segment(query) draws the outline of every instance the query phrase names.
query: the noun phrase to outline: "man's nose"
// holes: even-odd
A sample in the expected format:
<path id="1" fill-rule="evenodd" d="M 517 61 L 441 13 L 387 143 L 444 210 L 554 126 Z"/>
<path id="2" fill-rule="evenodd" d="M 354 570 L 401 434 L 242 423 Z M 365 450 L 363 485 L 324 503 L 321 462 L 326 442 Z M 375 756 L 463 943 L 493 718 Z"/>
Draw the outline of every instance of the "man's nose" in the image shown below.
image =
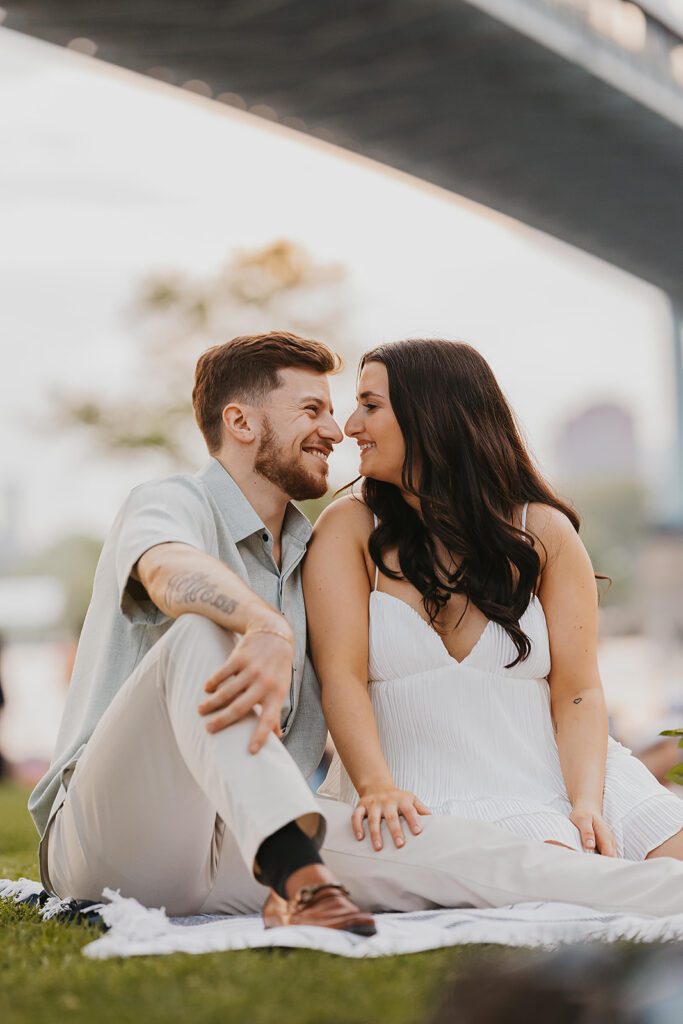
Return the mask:
<path id="1" fill-rule="evenodd" d="M 334 418 L 330 416 L 323 426 L 319 428 L 321 435 L 330 440 L 334 444 L 340 443 L 343 439 L 343 434 L 340 427 Z"/>

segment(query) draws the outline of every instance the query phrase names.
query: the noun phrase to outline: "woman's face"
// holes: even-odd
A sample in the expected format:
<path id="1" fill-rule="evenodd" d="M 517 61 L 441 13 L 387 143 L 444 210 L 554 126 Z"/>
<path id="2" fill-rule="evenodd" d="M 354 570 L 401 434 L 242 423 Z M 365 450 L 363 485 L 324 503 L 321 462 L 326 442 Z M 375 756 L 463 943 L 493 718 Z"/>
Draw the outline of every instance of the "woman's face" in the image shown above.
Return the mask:
<path id="1" fill-rule="evenodd" d="M 359 379 L 356 409 L 345 424 L 344 433 L 358 443 L 360 452 L 359 474 L 401 487 L 403 466 L 405 459 L 405 446 L 402 433 L 390 403 L 388 376 L 385 366 L 379 362 L 369 362 L 364 366 Z"/>

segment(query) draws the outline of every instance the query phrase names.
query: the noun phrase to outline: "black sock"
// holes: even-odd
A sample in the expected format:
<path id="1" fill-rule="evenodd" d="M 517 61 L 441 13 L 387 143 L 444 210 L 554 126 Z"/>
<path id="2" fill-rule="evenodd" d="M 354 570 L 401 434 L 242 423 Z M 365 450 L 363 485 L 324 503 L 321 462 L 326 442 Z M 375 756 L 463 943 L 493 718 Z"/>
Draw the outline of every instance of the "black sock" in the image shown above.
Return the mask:
<path id="1" fill-rule="evenodd" d="M 257 877 L 259 881 L 271 887 L 283 898 L 287 898 L 285 887 L 287 881 L 294 872 L 309 865 L 323 863 L 314 842 L 300 829 L 296 822 L 290 822 L 267 838 L 260 846 L 256 856 L 256 862 L 258 869 Z"/>

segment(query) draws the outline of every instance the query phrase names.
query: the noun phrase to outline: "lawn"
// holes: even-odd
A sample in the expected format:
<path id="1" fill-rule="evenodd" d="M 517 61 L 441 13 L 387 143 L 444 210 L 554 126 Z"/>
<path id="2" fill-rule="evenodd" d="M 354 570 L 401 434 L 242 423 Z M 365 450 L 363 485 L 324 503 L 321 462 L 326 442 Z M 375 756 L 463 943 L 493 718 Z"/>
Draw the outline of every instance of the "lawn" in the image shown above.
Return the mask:
<path id="1" fill-rule="evenodd" d="M 244 951 L 197 956 L 179 955 L 96 962 L 81 956 L 80 949 L 91 937 L 85 926 L 41 922 L 36 911 L 0 903 L 0 1020 L 5 1024 L 56 1024 L 65 1021 L 82 1024 L 139 1024 L 202 1022 L 221 1024 L 367 1024 L 421 1024 L 428 1021 L 446 982 L 486 959 L 496 963 L 521 954 L 492 947 L 465 947 L 363 962 L 306 951 Z M 26 809 L 26 792 L 11 786 L 0 786 L 0 877 L 37 879 L 36 834 Z"/>

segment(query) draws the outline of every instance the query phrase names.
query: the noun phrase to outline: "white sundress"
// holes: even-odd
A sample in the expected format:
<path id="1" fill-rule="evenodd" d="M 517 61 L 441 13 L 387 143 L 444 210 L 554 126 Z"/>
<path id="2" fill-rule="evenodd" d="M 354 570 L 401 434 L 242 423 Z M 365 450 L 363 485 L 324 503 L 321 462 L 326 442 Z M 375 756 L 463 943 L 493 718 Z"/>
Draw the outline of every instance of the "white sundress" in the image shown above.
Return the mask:
<path id="1" fill-rule="evenodd" d="M 512 668 L 504 667 L 515 659 L 517 651 L 503 627 L 491 620 L 468 655 L 459 662 L 449 654 L 437 632 L 407 603 L 377 589 L 377 575 L 369 609 L 369 690 L 384 756 L 396 787 L 415 793 L 435 815 L 450 815 L 494 823 L 526 838 L 555 841 L 582 851 L 579 832 L 569 819 L 571 808 L 563 778 L 551 718 L 549 685 L 550 659 L 548 631 L 542 605 L 534 595 L 519 623 L 531 641 L 530 657 Z M 615 834 L 619 856 L 638 861 L 683 828 L 683 801 L 658 783 L 648 769 L 623 746 L 610 737 L 606 762 L 603 815 Z M 356 804 L 358 796 L 337 754 L 319 793 L 350 804 Z M 526 506 L 521 521 L 525 528 Z"/>

